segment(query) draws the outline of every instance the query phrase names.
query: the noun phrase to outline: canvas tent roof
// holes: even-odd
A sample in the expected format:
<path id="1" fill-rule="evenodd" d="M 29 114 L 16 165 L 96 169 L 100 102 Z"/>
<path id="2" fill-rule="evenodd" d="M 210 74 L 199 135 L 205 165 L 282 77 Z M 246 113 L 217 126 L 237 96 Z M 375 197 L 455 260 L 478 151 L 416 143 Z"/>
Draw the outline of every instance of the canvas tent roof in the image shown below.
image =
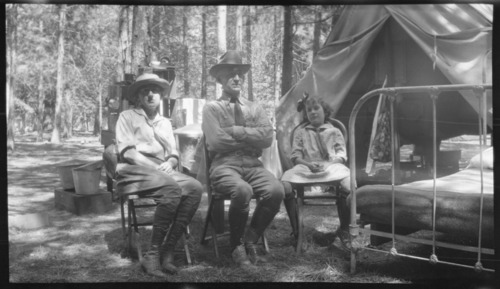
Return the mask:
<path id="1" fill-rule="evenodd" d="M 398 24 L 430 60 L 435 69 L 439 69 L 449 82 L 444 84 L 470 84 L 491 83 L 492 5 L 470 4 L 428 4 L 424 5 L 374 5 L 346 6 L 340 17 L 323 46 L 318 52 L 304 77 L 282 98 L 276 111 L 277 129 L 280 152 L 290 152 L 289 135 L 292 128 L 302 120 L 296 110 L 296 103 L 305 91 L 327 96 L 327 101 L 336 113 L 341 107 L 365 65 L 373 43 L 389 19 Z M 474 110 L 478 111 L 477 99 L 470 93 L 461 93 L 464 98 Z M 491 125 L 493 112 L 489 109 L 488 124 Z M 487 107 L 491 108 L 491 94 L 489 94 Z M 287 168 L 286 157 L 281 155 Z"/>

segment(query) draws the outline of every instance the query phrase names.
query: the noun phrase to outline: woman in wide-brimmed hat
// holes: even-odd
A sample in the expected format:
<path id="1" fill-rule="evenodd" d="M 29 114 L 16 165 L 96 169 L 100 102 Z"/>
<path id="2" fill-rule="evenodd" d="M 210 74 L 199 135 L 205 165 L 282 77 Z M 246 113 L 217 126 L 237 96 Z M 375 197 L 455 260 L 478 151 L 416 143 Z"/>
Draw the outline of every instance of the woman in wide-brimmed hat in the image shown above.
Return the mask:
<path id="1" fill-rule="evenodd" d="M 158 87 L 157 91 L 159 92 L 161 99 L 165 96 L 170 87 L 170 85 L 168 81 L 159 77 L 158 75 L 151 73 L 144 73 L 140 75 L 130 87 L 128 87 L 126 97 L 129 101 L 137 105 L 137 98 L 139 97 L 139 93 L 142 88 L 149 87 Z"/>
<path id="2" fill-rule="evenodd" d="M 136 103 L 136 107 L 122 112 L 116 124 L 116 143 L 121 161 L 116 168 L 117 190 L 118 195 L 136 194 L 153 197 L 158 205 L 154 214 L 153 227 L 150 247 L 143 258 L 142 267 L 149 274 L 166 278 L 166 273 L 176 273 L 178 269 L 173 263 L 174 259 L 174 249 L 178 240 L 182 235 L 197 209 L 201 199 L 202 187 L 198 181 L 175 170 L 178 163 L 178 154 L 171 124 L 169 120 L 158 113 L 158 108 L 165 93 L 169 87 L 168 82 L 154 74 L 146 73 L 138 77 L 135 83 L 130 86 L 127 97 Z"/>

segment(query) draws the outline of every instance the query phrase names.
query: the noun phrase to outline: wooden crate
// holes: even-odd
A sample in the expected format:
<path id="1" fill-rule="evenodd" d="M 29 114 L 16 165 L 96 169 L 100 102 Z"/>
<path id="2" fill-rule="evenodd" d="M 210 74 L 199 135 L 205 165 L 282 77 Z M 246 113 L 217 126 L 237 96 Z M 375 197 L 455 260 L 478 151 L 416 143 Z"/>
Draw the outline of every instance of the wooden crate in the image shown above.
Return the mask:
<path id="1" fill-rule="evenodd" d="M 81 215 L 93 213 L 99 214 L 104 213 L 112 209 L 112 202 L 111 193 L 103 189 L 99 189 L 98 193 L 90 195 L 81 195 L 77 194 L 73 191 L 60 189 L 55 189 L 55 196 L 54 200 L 56 209 L 60 209 L 68 211 L 77 215 Z"/>

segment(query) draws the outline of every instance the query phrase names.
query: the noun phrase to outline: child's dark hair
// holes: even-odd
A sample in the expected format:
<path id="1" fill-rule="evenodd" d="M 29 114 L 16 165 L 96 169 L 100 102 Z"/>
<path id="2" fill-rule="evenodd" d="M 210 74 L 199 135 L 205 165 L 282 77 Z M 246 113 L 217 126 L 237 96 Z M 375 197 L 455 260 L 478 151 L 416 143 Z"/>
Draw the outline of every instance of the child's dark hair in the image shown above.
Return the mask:
<path id="1" fill-rule="evenodd" d="M 331 108 L 322 97 L 316 96 L 311 96 L 306 92 L 304 92 L 303 96 L 298 102 L 297 106 L 297 110 L 298 112 L 302 112 L 302 116 L 303 120 L 307 120 L 306 103 L 309 98 L 316 98 L 323 109 L 325 117 L 325 120 L 329 118 L 333 115 L 333 111 Z"/>

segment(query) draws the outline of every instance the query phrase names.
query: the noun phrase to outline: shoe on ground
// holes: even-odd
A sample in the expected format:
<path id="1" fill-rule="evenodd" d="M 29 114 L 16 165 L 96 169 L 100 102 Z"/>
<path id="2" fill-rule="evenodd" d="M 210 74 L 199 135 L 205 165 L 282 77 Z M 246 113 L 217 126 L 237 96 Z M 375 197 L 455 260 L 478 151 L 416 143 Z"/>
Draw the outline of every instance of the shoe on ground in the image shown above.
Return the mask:
<path id="1" fill-rule="evenodd" d="M 260 246 L 256 244 L 246 244 L 247 254 L 252 264 L 263 263 L 268 263 L 269 261 L 268 255 L 266 253 L 264 249 Z"/>
<path id="2" fill-rule="evenodd" d="M 169 276 L 163 272 L 161 267 L 159 258 L 159 254 L 157 254 L 147 253 L 147 255 L 146 253 L 141 261 L 141 266 L 144 271 L 148 274 L 154 276 L 162 278 L 165 278 Z"/>
<path id="3" fill-rule="evenodd" d="M 177 274 L 179 270 L 173 263 L 174 259 L 174 255 L 173 252 L 166 252 L 168 253 L 164 254 L 163 259 L 161 265 L 163 269 L 164 272 L 171 274 Z"/>
<path id="4" fill-rule="evenodd" d="M 337 238 L 336 232 L 328 232 L 326 233 L 322 232 L 316 231 L 312 233 L 313 242 L 322 247 L 326 247 L 328 246 L 335 241 L 336 236 Z"/>
<path id="5" fill-rule="evenodd" d="M 340 242 L 339 243 L 340 247 L 343 251 L 350 252 L 352 248 L 351 245 L 350 235 L 348 231 L 346 230 L 338 229 L 336 232 L 337 237 L 338 237 Z"/>
<path id="6" fill-rule="evenodd" d="M 251 261 L 250 261 L 245 249 L 244 245 L 239 245 L 234 249 L 232 253 L 232 257 L 233 261 L 241 267 L 244 267 L 252 265 Z"/>

